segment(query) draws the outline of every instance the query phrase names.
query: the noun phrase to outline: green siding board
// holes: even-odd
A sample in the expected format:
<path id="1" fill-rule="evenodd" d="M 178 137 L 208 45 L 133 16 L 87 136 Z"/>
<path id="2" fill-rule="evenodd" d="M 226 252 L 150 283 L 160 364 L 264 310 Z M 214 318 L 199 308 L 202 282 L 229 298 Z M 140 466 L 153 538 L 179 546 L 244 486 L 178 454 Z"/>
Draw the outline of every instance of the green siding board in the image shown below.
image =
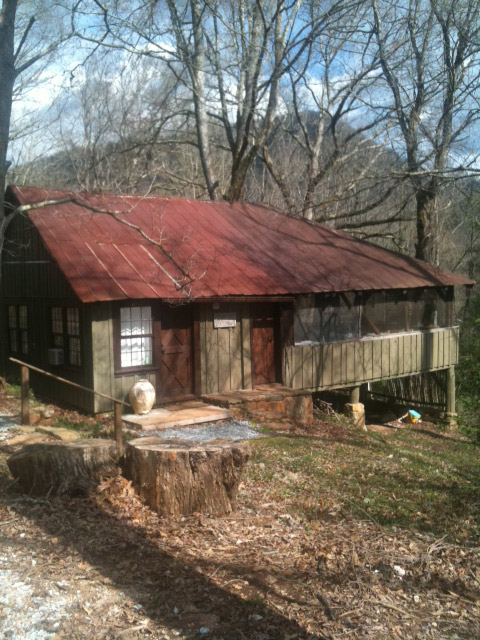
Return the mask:
<path id="1" fill-rule="evenodd" d="M 53 366 L 48 364 L 48 350 L 50 346 L 50 309 L 53 300 L 15 298 L 17 299 L 3 299 L 1 309 L 5 327 L 6 309 L 8 305 L 21 302 L 27 304 L 28 316 L 29 355 L 12 354 L 17 358 L 53 374 L 85 386 L 89 385 L 87 346 L 86 342 L 87 322 L 83 307 L 80 307 L 80 316 L 82 355 L 82 364 L 80 368 L 66 364 L 59 366 Z M 35 372 L 31 371 L 30 378 L 33 391 L 47 400 L 57 400 L 64 404 L 73 406 L 85 411 L 91 411 L 93 407 L 91 394 L 72 387 L 66 384 L 52 379 Z M 19 381 L 19 365 L 9 362 L 10 354 L 6 343 L 3 352 L 5 373 L 8 379 L 14 382 Z M 71 304 L 71 300 L 55 299 L 53 303 L 60 306 Z"/>
<path id="2" fill-rule="evenodd" d="M 307 388 L 323 389 L 347 387 L 364 382 L 405 376 L 425 371 L 441 369 L 458 363 L 458 342 L 459 332 L 458 327 L 415 333 L 407 333 L 393 336 L 385 335 L 371 339 L 321 345 L 287 347 L 285 351 L 285 360 L 288 364 L 289 375 L 286 384 L 296 389 Z M 315 362 L 314 369 L 322 371 L 322 375 L 315 375 L 313 385 L 310 385 L 310 370 L 313 357 Z M 352 379 L 352 373 L 354 367 L 355 375 Z M 355 366 L 351 366 L 354 358 Z"/>
<path id="3" fill-rule="evenodd" d="M 84 386 L 90 386 L 91 376 L 88 334 L 89 316 L 66 279 L 45 247 L 38 233 L 25 216 L 17 216 L 9 226 L 2 261 L 2 279 L 0 285 L 0 296 L 1 336 L 7 336 L 7 307 L 11 304 L 27 304 L 28 316 L 29 354 L 25 356 L 15 355 L 33 365 Z M 52 366 L 48 364 L 48 350 L 51 345 L 50 318 L 50 307 L 55 306 L 73 306 L 80 308 L 81 341 L 82 349 L 82 366 L 78 368 L 67 364 L 60 366 Z M 30 375 L 32 390 L 47 400 L 55 400 L 78 408 L 85 411 L 93 411 L 93 399 L 91 394 L 33 372 Z M 11 380 L 15 381 L 19 379 L 19 366 L 7 361 L 10 355 L 7 340 L 2 340 L 1 358 L 2 362 L 2 372 Z"/>
<path id="4" fill-rule="evenodd" d="M 77 299 L 76 295 L 55 261 L 44 245 L 37 231 L 24 216 L 17 216 L 8 228 L 2 267 L 2 297 L 56 298 Z"/>
<path id="5" fill-rule="evenodd" d="M 91 311 L 92 363 L 92 377 L 93 387 L 99 392 L 115 397 L 119 397 L 116 391 L 114 383 L 113 342 L 112 319 L 112 305 L 109 303 L 95 303 L 89 306 Z M 112 402 L 99 396 L 95 396 L 95 412 L 112 410 Z"/>

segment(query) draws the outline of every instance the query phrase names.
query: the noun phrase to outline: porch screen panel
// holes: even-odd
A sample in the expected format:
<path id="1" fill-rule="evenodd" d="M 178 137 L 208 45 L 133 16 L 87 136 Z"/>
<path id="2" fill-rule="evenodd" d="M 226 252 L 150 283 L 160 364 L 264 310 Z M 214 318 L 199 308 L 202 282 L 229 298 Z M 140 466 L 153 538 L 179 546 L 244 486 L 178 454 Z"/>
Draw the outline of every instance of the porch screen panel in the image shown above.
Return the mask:
<path id="1" fill-rule="evenodd" d="M 321 312 L 322 320 L 322 342 L 327 343 L 355 340 L 359 338 L 359 308 L 354 294 L 339 294 L 332 299 L 327 298 Z"/>
<path id="2" fill-rule="evenodd" d="M 322 343 L 338 342 L 359 339 L 359 309 L 357 301 L 353 294 L 338 294 L 333 296 L 310 295 L 301 297 L 297 300 L 294 319 L 294 336 L 296 344 L 307 342 Z"/>
<path id="3" fill-rule="evenodd" d="M 153 342 L 151 308 L 150 306 L 140 306 L 136 307 L 124 307 L 120 309 L 120 313 L 121 367 L 138 367 L 151 365 L 153 361 L 152 355 L 153 351 L 152 342 Z"/>
<path id="4" fill-rule="evenodd" d="M 294 338 L 295 344 L 306 342 L 322 342 L 321 317 L 321 311 L 319 307 L 315 305 L 315 299 L 314 295 L 305 295 L 298 298 L 295 305 L 294 322 Z"/>
<path id="5" fill-rule="evenodd" d="M 384 291 L 365 294 L 361 322 L 361 332 L 362 336 L 400 332 L 404 332 L 432 328 L 453 326 L 453 294 L 451 289 L 444 290 L 432 288 L 426 289 Z"/>

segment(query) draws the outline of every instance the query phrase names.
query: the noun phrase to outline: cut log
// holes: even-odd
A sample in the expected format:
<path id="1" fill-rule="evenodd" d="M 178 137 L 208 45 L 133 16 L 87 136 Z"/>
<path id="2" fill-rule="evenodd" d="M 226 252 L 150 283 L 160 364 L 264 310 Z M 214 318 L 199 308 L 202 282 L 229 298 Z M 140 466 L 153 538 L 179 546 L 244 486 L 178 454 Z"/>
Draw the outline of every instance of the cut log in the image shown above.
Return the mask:
<path id="1" fill-rule="evenodd" d="M 219 441 L 201 443 L 179 440 L 167 440 L 156 437 L 143 437 L 130 441 L 127 445 L 125 467 L 125 472 L 138 493 L 147 503 L 151 509 L 163 516 L 173 516 L 188 515 L 198 512 L 216 516 L 230 514 L 236 507 L 236 499 L 239 482 L 243 467 L 251 454 L 248 445 Z"/>
<path id="2" fill-rule="evenodd" d="M 37 444 L 26 446 L 20 451 L 9 457 L 7 464 L 13 476 L 28 494 L 36 496 L 85 493 L 97 486 L 101 479 L 116 473 L 119 456 L 115 442 L 104 439 L 91 439 L 69 443 L 53 443 Z"/>

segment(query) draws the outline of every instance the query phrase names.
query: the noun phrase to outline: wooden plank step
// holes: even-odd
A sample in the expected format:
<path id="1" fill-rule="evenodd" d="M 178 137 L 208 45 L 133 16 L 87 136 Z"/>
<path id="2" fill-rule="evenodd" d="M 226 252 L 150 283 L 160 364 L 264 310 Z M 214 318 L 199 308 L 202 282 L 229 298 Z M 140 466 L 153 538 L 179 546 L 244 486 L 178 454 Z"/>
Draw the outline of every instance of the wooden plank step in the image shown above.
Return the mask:
<path id="1" fill-rule="evenodd" d="M 210 405 L 203 404 L 203 406 L 183 407 L 172 411 L 164 409 L 155 409 L 146 415 L 128 415 L 122 416 L 122 420 L 128 425 L 135 429 L 148 430 L 156 430 L 165 429 L 178 426 L 184 426 L 224 420 L 232 417 L 232 413 L 230 410 Z"/>

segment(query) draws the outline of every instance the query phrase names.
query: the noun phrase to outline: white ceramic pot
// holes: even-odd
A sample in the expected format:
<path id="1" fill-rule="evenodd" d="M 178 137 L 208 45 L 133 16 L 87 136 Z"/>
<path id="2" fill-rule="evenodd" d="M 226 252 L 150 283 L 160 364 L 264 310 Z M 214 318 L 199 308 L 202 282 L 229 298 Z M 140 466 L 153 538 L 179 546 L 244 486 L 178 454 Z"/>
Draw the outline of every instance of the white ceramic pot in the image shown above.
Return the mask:
<path id="1" fill-rule="evenodd" d="M 152 384 L 147 379 L 141 379 L 132 386 L 129 392 L 129 399 L 135 414 L 148 414 L 155 402 L 155 390 Z"/>

